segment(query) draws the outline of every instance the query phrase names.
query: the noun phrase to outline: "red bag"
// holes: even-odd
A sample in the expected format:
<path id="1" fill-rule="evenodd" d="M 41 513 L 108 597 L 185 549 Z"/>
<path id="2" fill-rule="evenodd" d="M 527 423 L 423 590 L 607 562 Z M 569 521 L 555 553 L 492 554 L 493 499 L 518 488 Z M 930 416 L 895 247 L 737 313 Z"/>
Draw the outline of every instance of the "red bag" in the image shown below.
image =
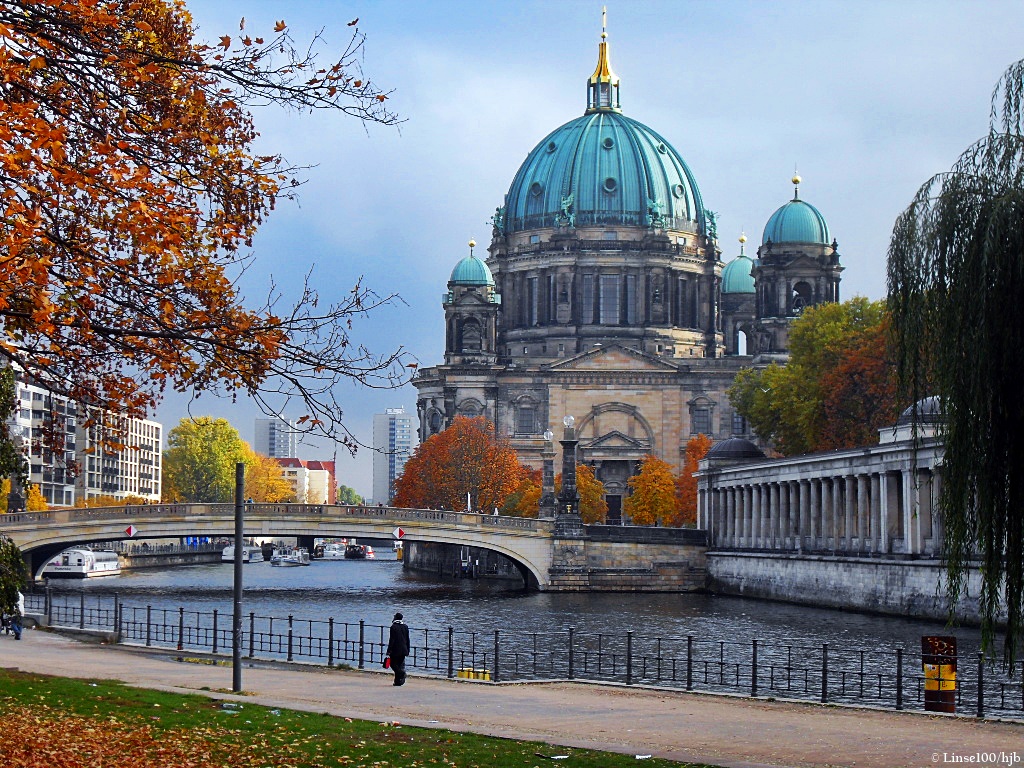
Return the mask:
<path id="1" fill-rule="evenodd" d="M 391 661 L 389 656 L 385 656 L 384 660 L 383 661 L 383 666 L 386 670 L 391 668 Z"/>

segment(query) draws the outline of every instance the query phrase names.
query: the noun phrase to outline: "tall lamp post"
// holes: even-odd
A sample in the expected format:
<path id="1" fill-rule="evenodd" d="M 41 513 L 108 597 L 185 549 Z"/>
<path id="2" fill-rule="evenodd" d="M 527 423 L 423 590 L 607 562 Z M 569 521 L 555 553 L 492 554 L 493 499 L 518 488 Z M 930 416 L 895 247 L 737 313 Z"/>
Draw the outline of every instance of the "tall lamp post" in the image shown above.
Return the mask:
<path id="1" fill-rule="evenodd" d="M 563 418 L 564 432 L 563 440 L 559 441 L 562 448 L 562 488 L 558 498 L 557 511 L 555 517 L 557 535 L 569 535 L 578 536 L 583 534 L 582 520 L 579 510 L 579 499 L 576 483 L 576 455 L 578 442 L 574 428 L 575 421 L 573 416 L 568 415 Z"/>
<path id="2" fill-rule="evenodd" d="M 554 519 L 556 510 L 557 502 L 554 492 L 554 480 L 553 461 L 554 457 L 553 434 L 548 428 L 543 434 L 545 442 L 541 455 L 543 464 L 542 485 L 542 493 L 539 504 L 539 517 L 543 519 Z"/>

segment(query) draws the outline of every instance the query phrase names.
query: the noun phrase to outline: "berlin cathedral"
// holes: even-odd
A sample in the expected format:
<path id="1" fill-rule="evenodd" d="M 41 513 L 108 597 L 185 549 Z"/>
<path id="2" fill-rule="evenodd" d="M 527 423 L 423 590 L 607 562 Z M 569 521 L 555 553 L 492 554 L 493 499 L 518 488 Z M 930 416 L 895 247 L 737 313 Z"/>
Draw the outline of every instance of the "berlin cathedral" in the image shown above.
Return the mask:
<path id="1" fill-rule="evenodd" d="M 619 78 L 611 68 L 607 38 L 603 31 L 595 70 L 586 83 L 586 112 L 552 131 L 527 155 L 492 218 L 492 238 L 484 258 L 470 241 L 470 253 L 454 266 L 442 303 L 446 321 L 444 363 L 420 370 L 415 379 L 420 441 L 446 428 L 457 415 L 486 416 L 511 443 L 523 463 L 539 468 L 552 431 L 568 414 L 575 418 L 579 462 L 591 465 L 606 489 L 609 524 L 621 523 L 628 478 L 636 473 L 639 461 L 652 452 L 680 472 L 688 439 L 702 432 L 717 441 L 750 434 L 745 421 L 732 409 L 726 393 L 739 369 L 787 360 L 789 323 L 806 307 L 839 300 L 840 257 L 823 215 L 799 196 L 799 177 L 794 176 L 794 195 L 769 218 L 754 259 L 746 255 L 743 236 L 738 256 L 724 263 L 713 213 L 704 206 L 694 175 L 676 149 L 652 129 L 622 113 Z"/>

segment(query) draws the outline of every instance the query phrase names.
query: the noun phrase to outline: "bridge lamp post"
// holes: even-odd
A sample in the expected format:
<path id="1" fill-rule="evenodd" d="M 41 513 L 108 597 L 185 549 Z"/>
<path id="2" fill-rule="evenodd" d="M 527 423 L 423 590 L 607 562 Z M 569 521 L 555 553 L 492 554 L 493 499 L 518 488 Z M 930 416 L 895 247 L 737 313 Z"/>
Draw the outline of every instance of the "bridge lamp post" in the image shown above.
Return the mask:
<path id="1" fill-rule="evenodd" d="M 557 502 L 554 492 L 554 478 L 553 463 L 554 457 L 553 434 L 549 428 L 543 434 L 545 442 L 541 453 L 543 464 L 542 487 L 542 494 L 539 505 L 539 517 L 546 519 L 554 519 Z"/>
<path id="2" fill-rule="evenodd" d="M 578 442 L 574 428 L 575 420 L 573 416 L 568 415 L 563 418 L 564 432 L 563 439 L 559 441 L 562 448 L 562 489 L 558 499 L 556 519 L 556 535 L 582 535 L 582 521 L 579 511 L 579 499 L 576 483 L 577 448 Z"/>

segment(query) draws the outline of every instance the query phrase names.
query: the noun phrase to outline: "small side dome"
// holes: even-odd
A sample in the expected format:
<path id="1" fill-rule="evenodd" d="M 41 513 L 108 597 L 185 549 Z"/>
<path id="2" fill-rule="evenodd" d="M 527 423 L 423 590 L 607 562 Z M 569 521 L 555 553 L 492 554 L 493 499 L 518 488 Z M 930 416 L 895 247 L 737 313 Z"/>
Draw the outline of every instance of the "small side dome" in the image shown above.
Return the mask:
<path id="1" fill-rule="evenodd" d="M 705 458 L 710 459 L 732 459 L 765 458 L 764 454 L 757 446 L 747 439 L 734 437 L 715 443 L 708 451 Z"/>
<path id="2" fill-rule="evenodd" d="M 941 413 L 941 404 L 938 397 L 932 396 L 923 399 L 905 409 L 897 419 L 897 426 L 916 424 L 920 425 L 937 424 L 943 421 Z"/>
<path id="3" fill-rule="evenodd" d="M 451 285 L 474 286 L 494 286 L 495 282 L 489 268 L 484 261 L 471 254 L 459 261 L 453 270 L 449 283 Z"/>
<path id="4" fill-rule="evenodd" d="M 794 176 L 793 180 L 795 187 L 794 198 L 778 209 L 772 214 L 765 227 L 761 244 L 766 245 L 769 240 L 773 243 L 805 243 L 829 245 L 832 241 L 828 226 L 822 214 L 812 205 L 799 198 L 799 176 Z"/>
<path id="5" fill-rule="evenodd" d="M 728 294 L 755 294 L 755 282 L 752 274 L 753 260 L 742 254 L 724 266 L 722 273 L 722 292 Z"/>

